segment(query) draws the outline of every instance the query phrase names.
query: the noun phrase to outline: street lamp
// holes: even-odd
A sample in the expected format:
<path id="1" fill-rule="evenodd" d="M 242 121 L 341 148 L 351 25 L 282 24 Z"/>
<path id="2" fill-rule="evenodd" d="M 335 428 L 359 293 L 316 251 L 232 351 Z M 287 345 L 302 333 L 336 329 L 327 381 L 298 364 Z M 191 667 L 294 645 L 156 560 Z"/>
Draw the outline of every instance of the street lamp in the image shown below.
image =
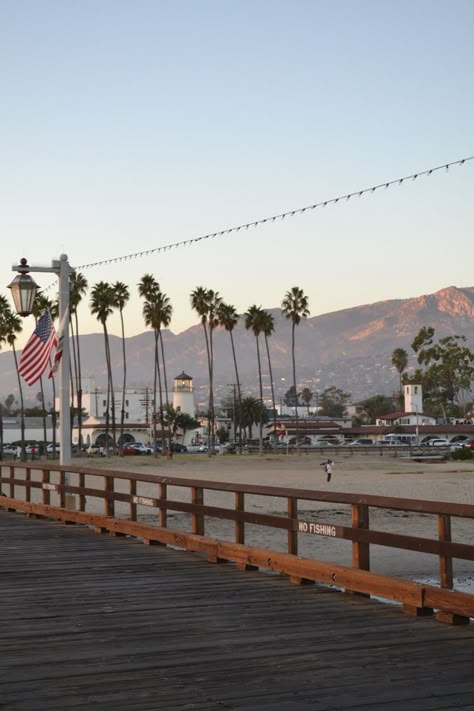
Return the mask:
<path id="1" fill-rule="evenodd" d="M 28 264 L 26 259 L 21 259 L 19 265 L 13 266 L 12 271 L 19 272 L 9 286 L 12 292 L 12 296 L 18 315 L 27 316 L 32 313 L 34 300 L 38 289 L 37 285 L 29 274 L 31 272 L 53 273 L 59 277 L 59 323 L 63 323 L 63 316 L 68 311 L 70 290 L 69 281 L 69 275 L 73 271 L 68 262 L 67 255 L 62 254 L 58 260 L 53 260 L 50 267 L 35 267 Z M 67 316 L 64 320 L 64 339 L 62 355 L 59 365 L 59 406 L 60 428 L 59 436 L 60 442 L 60 465 L 67 465 L 71 464 L 71 437 L 69 375 L 70 360 L 69 353 L 69 320 Z"/>

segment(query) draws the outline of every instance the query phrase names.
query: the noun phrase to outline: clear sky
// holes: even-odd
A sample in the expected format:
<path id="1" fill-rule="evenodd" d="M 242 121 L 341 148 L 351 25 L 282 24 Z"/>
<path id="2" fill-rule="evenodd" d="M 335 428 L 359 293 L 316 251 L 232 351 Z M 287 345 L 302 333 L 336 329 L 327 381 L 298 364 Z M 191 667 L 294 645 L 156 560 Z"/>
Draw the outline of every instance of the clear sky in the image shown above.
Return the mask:
<path id="1" fill-rule="evenodd" d="M 0 225 L 2 294 L 13 277 L 11 266 L 24 256 L 33 264 L 46 264 L 65 252 L 73 266 L 150 249 L 309 204 L 473 154 L 474 98 L 474 2 L 470 0 L 237 0 L 0 0 Z M 298 284 L 309 297 L 312 315 L 385 299 L 412 297 L 451 285 L 474 286 L 473 194 L 474 162 L 415 181 L 269 225 L 167 252 L 82 271 L 89 283 L 125 281 L 134 295 L 125 313 L 128 336 L 144 331 L 136 285 L 144 273 L 153 273 L 174 304 L 172 330 L 178 332 L 198 322 L 189 305 L 190 290 L 199 285 L 215 289 L 242 313 L 253 303 L 266 308 L 279 306 L 286 290 Z M 101 327 L 82 309 L 82 332 L 98 332 Z M 36 275 L 42 286 L 52 282 L 46 275 Z M 118 318 L 111 321 L 111 332 L 119 333 Z M 25 322 L 25 339 L 33 325 Z"/>

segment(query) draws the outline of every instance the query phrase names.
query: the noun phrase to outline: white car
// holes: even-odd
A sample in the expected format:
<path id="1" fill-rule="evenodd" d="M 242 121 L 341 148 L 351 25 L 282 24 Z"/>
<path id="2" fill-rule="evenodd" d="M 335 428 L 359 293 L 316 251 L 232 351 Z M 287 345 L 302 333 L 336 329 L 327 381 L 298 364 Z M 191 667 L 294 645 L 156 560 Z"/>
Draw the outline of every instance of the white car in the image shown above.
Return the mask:
<path id="1" fill-rule="evenodd" d="M 47 453 L 50 454 L 54 453 L 59 454 L 60 452 L 60 446 L 57 442 L 55 445 L 52 443 L 51 443 L 47 445 L 46 450 Z"/>
<path id="2" fill-rule="evenodd" d="M 132 448 L 136 450 L 138 454 L 149 455 L 153 454 L 153 449 L 150 447 L 140 442 L 135 442 L 127 445 L 128 448 Z"/>
<path id="3" fill-rule="evenodd" d="M 21 453 L 21 448 L 15 445 L 11 444 L 4 444 L 2 450 L 4 456 L 16 458 L 14 457 L 19 457 Z"/>
<path id="4" fill-rule="evenodd" d="M 441 438 L 438 438 L 430 440 L 427 443 L 428 446 L 437 447 L 446 447 L 450 446 L 448 440 Z"/>

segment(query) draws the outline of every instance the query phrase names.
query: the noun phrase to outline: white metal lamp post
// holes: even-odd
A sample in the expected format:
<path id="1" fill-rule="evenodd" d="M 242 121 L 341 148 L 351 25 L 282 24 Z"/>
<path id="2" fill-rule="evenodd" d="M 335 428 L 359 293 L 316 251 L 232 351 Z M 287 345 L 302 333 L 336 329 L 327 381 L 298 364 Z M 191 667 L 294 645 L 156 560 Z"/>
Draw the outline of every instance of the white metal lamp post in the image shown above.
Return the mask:
<path id="1" fill-rule="evenodd" d="M 55 273 L 59 279 L 59 323 L 62 323 L 64 314 L 68 311 L 70 291 L 69 276 L 72 270 L 68 262 L 67 255 L 62 254 L 58 260 L 53 260 L 50 267 L 39 267 L 28 265 L 26 259 L 21 259 L 20 264 L 11 268 L 20 274 L 9 285 L 17 312 L 22 316 L 26 316 L 32 313 L 33 303 L 37 292 L 38 286 L 30 276 L 28 272 Z M 70 367 L 69 344 L 69 318 L 65 318 L 64 323 L 64 339 L 62 355 L 59 365 L 59 404 L 60 430 L 59 434 L 60 446 L 60 465 L 67 465 L 71 464 L 71 433 L 69 373 Z"/>

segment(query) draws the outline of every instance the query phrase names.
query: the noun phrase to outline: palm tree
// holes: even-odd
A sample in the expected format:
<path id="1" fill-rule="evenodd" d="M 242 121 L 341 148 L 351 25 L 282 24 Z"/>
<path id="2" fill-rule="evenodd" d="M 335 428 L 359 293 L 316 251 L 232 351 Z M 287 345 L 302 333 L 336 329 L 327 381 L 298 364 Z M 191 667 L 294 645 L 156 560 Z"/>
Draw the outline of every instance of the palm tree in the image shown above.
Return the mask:
<path id="1" fill-rule="evenodd" d="M 295 340 L 295 327 L 300 324 L 301 320 L 305 319 L 309 316 L 308 299 L 300 288 L 295 286 L 285 294 L 282 304 L 282 312 L 288 320 L 292 321 L 292 357 L 293 379 L 294 392 L 297 393 L 296 382 Z M 299 454 L 298 418 L 298 408 L 296 405 L 295 410 L 296 440 L 296 445 Z"/>
<path id="2" fill-rule="evenodd" d="M 79 272 L 72 271 L 69 276 L 70 286 L 70 299 L 69 304 L 70 316 L 69 314 L 71 329 L 73 358 L 75 377 L 77 400 L 78 434 L 78 440 L 80 446 L 82 443 L 82 380 L 80 350 L 79 328 L 78 317 L 78 307 L 88 288 L 88 283 L 85 277 Z M 73 315 L 74 317 L 74 326 L 73 323 Z"/>
<path id="3" fill-rule="evenodd" d="M 264 314 L 263 310 L 255 305 L 252 305 L 245 314 L 245 328 L 252 331 L 256 339 L 259 385 L 260 401 L 263 407 L 263 391 L 262 374 L 259 341 L 259 337 L 263 330 Z M 261 418 L 260 420 L 259 425 L 259 451 L 261 455 L 263 451 L 263 423 Z"/>
<path id="4" fill-rule="evenodd" d="M 140 297 L 144 298 L 143 315 L 146 325 L 154 329 L 154 374 L 153 397 L 152 405 L 154 452 L 156 458 L 157 455 L 156 443 L 157 435 L 157 376 L 159 376 L 158 327 L 154 306 L 157 296 L 160 291 L 160 285 L 151 274 L 145 274 L 142 278 L 138 285 L 138 292 Z M 160 381 L 160 400 L 161 398 L 161 379 Z M 163 443 L 163 428 L 162 430 L 162 445 Z"/>
<path id="5" fill-rule="evenodd" d="M 277 436 L 276 430 L 277 426 L 276 419 L 276 406 L 274 389 L 274 385 L 271 362 L 268 338 L 274 333 L 275 324 L 273 315 L 266 311 L 263 311 L 262 316 L 262 331 L 264 335 L 267 355 L 271 387 L 272 401 L 273 415 L 274 437 L 276 440 Z"/>
<path id="6" fill-rule="evenodd" d="M 123 314 L 123 310 L 130 298 L 130 293 L 128 287 L 122 282 L 117 281 L 112 285 L 113 295 L 113 303 L 114 307 L 119 309 L 121 325 L 122 343 L 123 374 L 122 393 L 120 427 L 119 446 L 120 454 L 122 451 L 124 430 L 125 408 L 126 384 L 126 353 L 125 338 Z"/>
<path id="7" fill-rule="evenodd" d="M 157 296 L 157 305 L 159 309 L 159 317 L 160 323 L 159 336 L 161 349 L 162 363 L 166 401 L 166 405 L 169 406 L 169 394 L 166 369 L 166 363 L 163 339 L 162 328 L 168 328 L 170 324 L 173 311 L 173 308 L 167 295 L 161 291 Z"/>
<path id="8" fill-rule="evenodd" d="M 257 424 L 261 427 L 268 419 L 267 412 L 261 400 L 254 397 L 249 396 L 243 398 L 241 402 L 241 411 L 238 416 L 241 420 L 244 428 L 248 430 L 248 438 L 252 440 L 252 425 Z"/>
<path id="9" fill-rule="evenodd" d="M 20 411 L 21 439 L 22 443 L 21 448 L 21 460 L 26 462 L 25 443 L 25 426 L 24 407 L 23 390 L 20 376 L 18 372 L 18 360 L 15 346 L 15 342 L 18 334 L 22 332 L 22 321 L 19 316 L 9 309 L 5 312 L 4 319 L 4 332 L 6 340 L 12 348 L 17 375 L 20 399 Z"/>
<path id="10" fill-rule="evenodd" d="M 408 355 L 405 349 L 401 348 L 397 348 L 393 351 L 391 361 L 393 366 L 395 367 L 399 374 L 399 392 L 400 406 L 401 406 L 403 394 L 403 390 L 402 375 L 408 364 Z"/>
<path id="11" fill-rule="evenodd" d="M 116 442 L 114 393 L 109 338 L 107 328 L 107 320 L 113 311 L 114 305 L 114 294 L 113 289 L 109 283 L 100 281 L 92 287 L 90 303 L 91 313 L 96 316 L 98 321 L 102 324 L 104 335 L 104 339 L 106 362 L 108 378 L 107 393 L 106 426 L 105 439 L 107 451 L 109 446 L 109 434 L 108 430 L 109 418 L 109 408 L 111 404 L 112 422 L 112 435 L 114 446 Z"/>
<path id="12" fill-rule="evenodd" d="M 236 384 L 238 397 L 238 413 L 241 414 L 241 392 L 239 375 L 236 357 L 235 346 L 233 336 L 233 331 L 239 320 L 239 316 L 234 306 L 222 302 L 219 307 L 218 312 L 219 322 L 229 334 L 230 338 L 233 357 L 236 380 Z M 242 454 L 242 424 L 240 416 L 239 419 L 239 450 Z M 234 433 L 235 431 L 235 423 L 234 421 Z"/>
<path id="13" fill-rule="evenodd" d="M 213 456 L 215 439 L 214 430 L 214 404 L 213 381 L 213 364 L 214 360 L 213 345 L 213 331 L 219 324 L 218 312 L 222 299 L 218 293 L 210 289 L 207 290 L 202 287 L 196 287 L 191 294 L 191 306 L 197 312 L 200 317 L 205 336 L 208 363 L 209 381 L 209 398 L 208 419 L 209 437 L 208 456 Z"/>

